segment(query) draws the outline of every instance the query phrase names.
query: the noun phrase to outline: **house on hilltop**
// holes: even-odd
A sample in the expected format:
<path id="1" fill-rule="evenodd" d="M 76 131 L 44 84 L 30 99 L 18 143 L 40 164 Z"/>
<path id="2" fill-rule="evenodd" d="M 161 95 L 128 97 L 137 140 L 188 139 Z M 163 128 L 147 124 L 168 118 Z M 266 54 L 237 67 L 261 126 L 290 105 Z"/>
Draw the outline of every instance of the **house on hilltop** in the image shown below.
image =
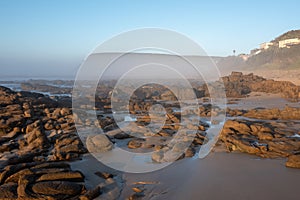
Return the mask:
<path id="1" fill-rule="evenodd" d="M 271 42 L 265 42 L 261 44 L 260 45 L 260 49 L 265 49 L 265 50 L 269 48 L 271 46 L 275 44 Z"/>
<path id="2" fill-rule="evenodd" d="M 300 44 L 300 39 L 298 38 L 291 38 L 293 39 L 288 39 L 279 41 L 279 48 L 289 48 L 290 45 L 293 45 Z"/>

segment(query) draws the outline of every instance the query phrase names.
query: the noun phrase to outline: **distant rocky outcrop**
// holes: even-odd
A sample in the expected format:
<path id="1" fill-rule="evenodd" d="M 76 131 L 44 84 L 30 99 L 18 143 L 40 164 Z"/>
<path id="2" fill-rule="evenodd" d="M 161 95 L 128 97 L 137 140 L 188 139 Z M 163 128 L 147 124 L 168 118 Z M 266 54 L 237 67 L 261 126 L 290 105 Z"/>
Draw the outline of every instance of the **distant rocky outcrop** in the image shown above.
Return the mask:
<path id="1" fill-rule="evenodd" d="M 235 98 L 240 97 L 244 97 L 248 94 L 252 92 L 262 92 L 276 94 L 280 94 L 284 97 L 292 101 L 298 101 L 300 98 L 300 87 L 293 84 L 293 83 L 286 81 L 280 81 L 268 80 L 262 77 L 255 75 L 252 73 L 245 75 L 240 72 L 233 72 L 228 76 L 222 77 L 222 80 L 224 83 L 225 88 L 227 97 Z"/>
<path id="2" fill-rule="evenodd" d="M 21 89 L 24 91 L 31 91 L 44 92 L 54 94 L 70 94 L 72 90 L 72 88 L 68 86 L 69 87 L 67 87 L 63 85 L 64 81 L 61 82 L 61 83 L 57 81 L 53 81 L 49 83 L 47 82 L 41 81 L 43 80 L 35 81 L 31 80 L 31 81 L 22 82 L 21 85 Z M 54 85 L 50 83 L 60 83 L 62 85 Z M 66 83 L 70 84 L 69 82 Z"/>
<path id="3" fill-rule="evenodd" d="M 211 125 L 203 121 L 199 121 L 199 117 L 208 117 L 223 113 L 222 109 L 209 103 L 209 96 L 207 85 L 194 85 L 193 90 L 198 98 L 202 98 L 203 102 L 199 106 L 181 110 L 177 97 L 167 88 L 157 85 L 146 85 L 138 90 L 132 95 L 128 106 L 129 114 L 134 116 L 134 120 L 129 122 L 135 125 L 128 133 L 120 129 L 111 114 L 111 88 L 101 84 L 97 89 L 99 96 L 84 96 L 80 100 L 77 114 L 72 112 L 70 99 L 60 100 L 36 93 L 27 91 L 16 92 L 4 87 L 0 87 L 0 199 L 93 199 L 108 189 L 101 187 L 114 183 L 113 175 L 100 171 L 96 175 L 104 179 L 104 185 L 88 190 L 85 185 L 85 177 L 82 171 L 71 170 L 70 163 L 81 158 L 86 152 L 103 152 L 112 150 L 115 144 L 125 146 L 132 151 L 145 152 L 153 151 L 151 159 L 155 162 L 168 162 L 187 157 L 192 157 L 199 148 L 208 141 L 206 133 Z M 283 109 L 255 109 L 249 110 L 227 109 L 227 116 L 231 118 L 225 123 L 219 142 L 229 151 L 238 151 L 252 154 L 266 158 L 287 157 L 286 166 L 300 168 L 300 134 L 297 122 L 300 118 L 300 109 L 287 106 Z M 227 97 L 245 97 L 252 92 L 261 92 L 281 94 L 285 98 L 294 101 L 299 101 L 299 87 L 289 82 L 269 80 L 253 74 L 243 74 L 239 72 L 232 72 L 232 74 L 222 78 L 224 84 Z M 91 134 L 86 136 L 87 150 L 76 133 L 75 120 L 79 128 L 92 127 L 101 128 L 105 133 L 95 136 Z M 146 126 L 155 120 L 164 122 L 158 132 L 146 131 L 140 127 Z M 164 115 L 151 117 L 151 107 L 158 103 L 166 109 Z M 100 111 L 95 119 L 90 119 L 86 109 Z M 183 91 L 180 95 L 190 95 L 190 91 Z M 87 104 L 95 100 L 95 108 Z M 135 189 L 137 194 L 141 193 L 139 189 Z M 218 124 L 218 121 L 214 121 L 210 124 Z M 291 120 L 285 122 L 275 120 Z M 176 134 L 181 127 L 181 133 Z M 81 119 L 78 113 L 83 114 Z M 216 85 L 221 83 L 216 81 Z"/>

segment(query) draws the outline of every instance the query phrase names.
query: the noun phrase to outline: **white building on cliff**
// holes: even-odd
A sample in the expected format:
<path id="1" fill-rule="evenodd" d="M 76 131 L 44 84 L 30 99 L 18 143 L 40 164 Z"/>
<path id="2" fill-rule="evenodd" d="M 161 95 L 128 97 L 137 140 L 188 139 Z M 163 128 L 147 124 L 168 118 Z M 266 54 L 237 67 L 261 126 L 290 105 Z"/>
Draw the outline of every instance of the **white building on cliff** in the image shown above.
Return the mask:
<path id="1" fill-rule="evenodd" d="M 265 42 L 261 44 L 260 45 L 260 49 L 265 49 L 265 50 L 269 48 L 271 46 L 275 44 L 271 42 Z"/>
<path id="2" fill-rule="evenodd" d="M 293 39 L 288 39 L 279 41 L 279 48 L 289 48 L 290 45 L 293 45 L 300 44 L 300 39 L 298 38 L 291 38 Z"/>

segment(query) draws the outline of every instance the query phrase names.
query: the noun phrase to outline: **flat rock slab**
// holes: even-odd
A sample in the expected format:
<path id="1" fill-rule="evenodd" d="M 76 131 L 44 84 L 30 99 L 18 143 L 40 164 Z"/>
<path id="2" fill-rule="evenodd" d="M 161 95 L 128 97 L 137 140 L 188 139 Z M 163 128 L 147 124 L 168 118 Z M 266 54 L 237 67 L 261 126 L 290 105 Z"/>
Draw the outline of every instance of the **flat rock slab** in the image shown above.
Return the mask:
<path id="1" fill-rule="evenodd" d="M 83 174 L 78 171 L 74 172 L 67 172 L 51 173 L 42 175 L 37 181 L 47 181 L 60 180 L 77 181 L 84 181 L 84 177 Z"/>
<path id="2" fill-rule="evenodd" d="M 83 188 L 83 186 L 79 184 L 71 182 L 63 181 L 49 181 L 45 182 L 39 182 L 33 185 L 32 188 L 33 192 L 38 193 L 36 194 L 51 195 L 69 195 L 74 196 L 80 194 Z"/>
<path id="3" fill-rule="evenodd" d="M 92 153 L 97 153 L 104 152 L 112 150 L 113 146 L 113 143 L 108 139 L 106 135 L 102 134 L 98 134 L 100 135 L 93 136 L 89 136 L 87 139 L 86 143 L 88 151 Z"/>
<path id="4" fill-rule="evenodd" d="M 10 200 L 10 199 L 14 200 L 12 199 L 17 199 L 18 195 L 17 197 L 17 189 L 18 185 L 14 183 L 8 183 L 10 184 L 5 184 L 1 186 L 0 187 L 0 199 Z"/>
<path id="5" fill-rule="evenodd" d="M 287 167 L 298 168 L 300 168 L 300 154 L 296 155 L 293 155 L 289 156 L 287 161 L 286 164 Z"/>

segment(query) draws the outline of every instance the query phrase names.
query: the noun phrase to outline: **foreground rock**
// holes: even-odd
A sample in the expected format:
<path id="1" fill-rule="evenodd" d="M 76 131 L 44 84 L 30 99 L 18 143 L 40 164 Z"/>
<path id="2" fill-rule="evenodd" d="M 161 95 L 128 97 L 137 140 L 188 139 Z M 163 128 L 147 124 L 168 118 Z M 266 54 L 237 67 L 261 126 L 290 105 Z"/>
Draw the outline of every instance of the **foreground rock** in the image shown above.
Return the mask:
<path id="1" fill-rule="evenodd" d="M 104 188 L 112 183 L 104 183 L 100 186 L 87 190 L 85 186 L 85 177 L 81 171 L 74 171 L 66 161 L 70 162 L 80 159 L 83 154 L 88 152 L 82 143 L 76 132 L 73 116 L 70 107 L 64 107 L 70 103 L 65 104 L 40 94 L 28 92 L 15 92 L 7 88 L 0 86 L 0 192 L 0 199 L 24 199 L 28 200 L 33 199 L 51 199 L 55 200 L 66 199 L 93 199 L 97 197 L 102 193 L 100 188 Z M 111 188 L 107 188 L 105 192 L 110 192 Z"/>
<path id="2" fill-rule="evenodd" d="M 18 198 L 17 191 L 18 185 L 15 183 L 6 183 L 8 184 L 4 184 L 0 186 L 0 199 L 4 199 L 11 200 L 16 199 Z"/>
<path id="3" fill-rule="evenodd" d="M 261 157 L 268 158 L 287 157 L 292 155 L 300 150 L 300 138 L 294 134 L 295 129 L 288 129 L 280 123 L 275 123 L 256 121 L 252 121 L 240 120 L 234 119 L 236 120 L 228 120 L 225 124 L 221 134 L 220 138 L 225 144 L 229 152 L 230 151 L 239 151 L 243 152 L 257 155 Z"/>
<path id="4" fill-rule="evenodd" d="M 0 179 L 2 186 L 0 186 L 0 199 L 11 199 L 15 198 L 26 199 L 42 199 L 48 196 L 52 199 L 60 199 L 68 197 L 74 197 L 87 192 L 83 184 L 84 177 L 81 173 L 76 171 L 72 171 L 69 164 L 65 163 L 49 162 L 51 163 L 32 162 L 30 163 L 22 163 L 14 165 L 9 165 L 4 168 L 0 175 Z"/>
<path id="5" fill-rule="evenodd" d="M 95 136 L 88 136 L 86 143 L 88 151 L 92 153 L 99 153 L 108 151 L 112 150 L 113 146 L 113 143 L 108 139 L 106 135 L 102 134 L 99 134 Z"/>
<path id="6" fill-rule="evenodd" d="M 183 121 L 185 116 L 208 117 L 223 111 L 205 102 L 199 108 L 181 111 L 177 99 L 172 92 L 160 86 L 154 86 L 134 94 L 129 106 L 130 114 L 136 114 L 136 122 L 131 122 L 138 125 L 130 133 L 126 133 L 119 129 L 113 118 L 108 116 L 111 110 L 109 95 L 104 95 L 110 91 L 107 87 L 103 89 L 102 99 L 96 98 L 96 109 L 101 108 L 108 112 L 102 115 L 97 115 L 98 119 L 94 122 L 88 118 L 80 119 L 77 115 L 73 117 L 69 102 L 60 102 L 40 94 L 28 92 L 15 92 L 0 86 L 0 199 L 93 199 L 100 195 L 105 199 L 105 192 L 110 193 L 121 190 L 118 185 L 113 188 L 104 189 L 103 184 L 89 190 L 85 187 L 85 178 L 82 172 L 72 170 L 68 163 L 78 159 L 88 150 L 93 153 L 111 151 L 114 143 L 120 140 L 132 151 L 140 151 L 144 149 L 148 151 L 153 151 L 152 158 L 153 162 L 171 162 L 181 158 L 194 156 L 196 150 L 207 140 L 206 131 L 209 126 L 206 122 L 193 123 L 195 118 Z M 282 110 L 275 109 L 269 110 L 255 109 L 247 111 L 243 110 L 230 110 L 230 117 L 246 117 L 252 119 L 238 119 L 228 120 L 225 125 L 220 138 L 226 147 L 228 151 L 238 151 L 257 155 L 266 158 L 288 157 L 286 166 L 299 168 L 300 136 L 299 129 L 295 121 L 283 122 L 265 120 L 298 120 L 300 115 L 299 109 L 287 107 Z M 253 91 L 279 93 L 290 100 L 297 101 L 299 97 L 299 87 L 287 82 L 279 82 L 265 79 L 252 74 L 246 75 L 239 73 L 233 73 L 229 76 L 223 78 L 227 95 L 231 97 L 242 97 Z M 162 128 L 156 133 L 141 131 L 140 127 L 148 125 L 151 121 L 149 110 L 154 103 L 161 103 L 166 109 L 166 117 Z M 87 150 L 84 146 L 76 133 L 74 120 L 83 126 L 95 126 L 103 129 L 106 134 L 86 137 Z M 105 184 L 110 185 L 115 182 L 112 175 L 99 172 L 98 176 L 104 179 Z M 208 96 L 205 86 L 195 88 L 198 97 Z M 133 198 L 145 198 L 142 190 L 135 188 Z M 180 127 L 185 129 L 181 135 L 176 134 Z M 85 104 L 80 108 L 95 109 Z M 133 137 L 143 136 L 143 139 Z M 94 97 L 85 97 L 89 100 Z M 195 131 L 195 135 L 190 134 Z"/>
<path id="7" fill-rule="evenodd" d="M 66 196 L 75 196 L 81 193 L 83 189 L 83 186 L 73 182 L 61 181 L 55 181 L 49 182 L 51 181 L 46 181 L 44 182 L 39 182 L 32 185 L 32 191 L 37 194 L 60 197 L 60 196 Z"/>
<path id="8" fill-rule="evenodd" d="M 293 155 L 289 156 L 287 161 L 286 164 L 287 167 L 298 168 L 300 168 L 300 156 L 298 153 L 297 155 Z"/>

